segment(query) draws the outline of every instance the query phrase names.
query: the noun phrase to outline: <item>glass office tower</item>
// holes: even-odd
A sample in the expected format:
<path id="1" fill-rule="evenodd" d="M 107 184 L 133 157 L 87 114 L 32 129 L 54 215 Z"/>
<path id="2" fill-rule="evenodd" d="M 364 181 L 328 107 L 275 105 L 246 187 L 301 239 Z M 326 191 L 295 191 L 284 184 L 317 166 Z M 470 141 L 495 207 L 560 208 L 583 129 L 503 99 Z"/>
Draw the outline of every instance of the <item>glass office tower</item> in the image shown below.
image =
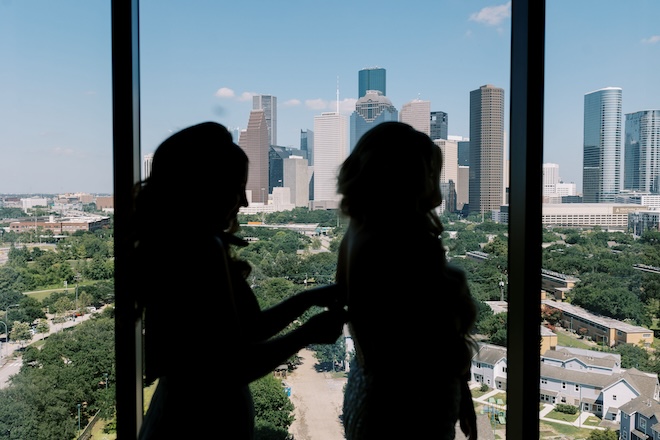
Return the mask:
<path id="1" fill-rule="evenodd" d="M 368 90 L 373 90 L 381 92 L 382 94 L 386 96 L 386 71 L 384 68 L 374 67 L 359 69 L 358 76 L 358 88 L 359 86 L 358 98 L 365 96 Z"/>
<path id="2" fill-rule="evenodd" d="M 390 100 L 379 92 L 374 90 L 369 90 L 366 95 L 360 98 L 356 103 L 356 108 L 350 117 L 350 151 L 352 152 L 358 140 L 371 128 L 385 121 L 398 121 L 398 112 Z"/>
<path id="3" fill-rule="evenodd" d="M 585 94 L 584 100 L 584 132 L 583 155 L 583 203 L 613 203 L 622 188 L 622 150 L 621 146 L 622 134 L 622 89 L 617 87 L 608 87 Z"/>
<path id="4" fill-rule="evenodd" d="M 624 189 L 642 192 L 660 194 L 660 110 L 646 110 L 628 114 L 625 121 L 624 174 Z"/>

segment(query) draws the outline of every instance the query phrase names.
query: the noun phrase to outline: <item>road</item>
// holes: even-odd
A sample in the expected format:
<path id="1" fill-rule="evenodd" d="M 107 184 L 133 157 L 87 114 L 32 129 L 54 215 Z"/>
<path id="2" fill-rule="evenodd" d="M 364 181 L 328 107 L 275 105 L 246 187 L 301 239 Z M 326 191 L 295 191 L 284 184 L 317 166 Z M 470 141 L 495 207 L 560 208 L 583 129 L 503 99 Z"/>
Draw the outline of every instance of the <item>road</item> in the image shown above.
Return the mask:
<path id="1" fill-rule="evenodd" d="M 343 440 L 345 437 L 343 433 L 343 427 L 340 420 L 346 378 L 333 378 L 330 373 L 318 372 L 314 368 L 316 361 L 311 351 L 304 349 L 298 353 L 302 358 L 302 364 L 284 380 L 291 388 L 291 399 L 295 407 L 294 412 L 295 420 L 289 430 L 295 440 Z"/>
<path id="2" fill-rule="evenodd" d="M 22 364 L 22 357 L 15 351 L 24 344 L 15 343 L 10 340 L 8 344 L 3 342 L 0 348 L 0 389 L 7 387 L 9 377 L 19 371 Z M 54 324 L 50 323 L 49 334 L 36 334 L 28 344 L 43 339 L 49 335 L 57 332 L 69 327 L 74 326 L 85 320 L 89 319 L 94 313 L 88 313 L 71 321 L 66 321 L 62 323 Z M 98 310 L 95 313 L 99 313 L 102 310 Z"/>

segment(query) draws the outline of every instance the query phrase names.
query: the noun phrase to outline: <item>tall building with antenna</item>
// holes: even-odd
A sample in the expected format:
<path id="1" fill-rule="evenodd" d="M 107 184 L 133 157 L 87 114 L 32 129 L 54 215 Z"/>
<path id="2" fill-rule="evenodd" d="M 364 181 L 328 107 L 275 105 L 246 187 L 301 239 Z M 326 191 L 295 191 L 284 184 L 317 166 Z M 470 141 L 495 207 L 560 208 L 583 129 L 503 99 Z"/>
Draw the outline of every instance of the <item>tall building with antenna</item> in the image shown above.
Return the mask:
<path id="1" fill-rule="evenodd" d="M 314 167 L 314 182 L 313 207 L 318 208 L 332 209 L 337 208 L 339 199 L 336 189 L 336 180 L 339 167 L 348 155 L 348 138 L 347 134 L 348 122 L 347 117 L 337 112 L 326 112 L 314 117 L 314 148 L 315 152 Z"/>

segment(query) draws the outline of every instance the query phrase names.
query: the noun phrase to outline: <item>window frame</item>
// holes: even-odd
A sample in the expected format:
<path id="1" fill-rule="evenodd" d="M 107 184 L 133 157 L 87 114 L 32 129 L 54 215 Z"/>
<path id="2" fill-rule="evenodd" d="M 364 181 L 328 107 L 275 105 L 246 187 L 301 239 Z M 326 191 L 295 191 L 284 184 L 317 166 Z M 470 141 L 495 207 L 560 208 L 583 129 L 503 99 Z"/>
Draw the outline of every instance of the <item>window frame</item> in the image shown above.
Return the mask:
<path id="1" fill-rule="evenodd" d="M 509 262 L 509 290 L 507 362 L 510 372 L 507 383 L 507 436 L 511 438 L 535 438 L 539 431 L 538 409 L 540 370 L 539 338 L 540 328 L 538 319 L 526 319 L 540 314 L 540 295 L 529 294 L 541 290 L 541 218 L 544 84 L 545 0 L 512 0 L 511 12 L 510 143 L 510 165 Z M 136 314 L 135 293 L 131 290 L 130 231 L 131 196 L 133 187 L 140 177 L 140 140 L 139 0 L 112 0 L 112 61 L 114 190 L 115 206 L 115 258 L 116 320 L 115 341 L 117 377 L 117 438 L 136 438 L 143 419 L 141 317 Z"/>

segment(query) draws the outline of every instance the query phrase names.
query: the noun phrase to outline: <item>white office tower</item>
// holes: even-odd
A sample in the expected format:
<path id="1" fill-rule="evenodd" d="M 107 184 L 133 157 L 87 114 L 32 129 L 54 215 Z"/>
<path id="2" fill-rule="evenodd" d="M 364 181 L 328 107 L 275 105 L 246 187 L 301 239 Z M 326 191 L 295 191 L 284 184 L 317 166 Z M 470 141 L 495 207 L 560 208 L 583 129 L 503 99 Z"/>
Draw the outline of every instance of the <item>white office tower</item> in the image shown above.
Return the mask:
<path id="1" fill-rule="evenodd" d="M 660 190 L 660 110 L 645 110 L 626 114 L 625 129 L 624 188 L 628 190 L 658 194 Z"/>
<path id="2" fill-rule="evenodd" d="M 415 99 L 403 105 L 399 114 L 399 121 L 409 124 L 417 130 L 422 132 L 430 136 L 430 122 L 431 102 L 417 99 Z"/>
<path id="3" fill-rule="evenodd" d="M 622 89 L 617 87 L 608 87 L 585 94 L 584 99 L 584 112 L 583 169 L 583 203 L 613 203 L 622 188 L 623 167 L 622 144 Z"/>
<path id="4" fill-rule="evenodd" d="M 264 110 L 264 113 L 268 130 L 269 141 L 271 146 L 277 146 L 277 97 L 270 95 L 253 95 L 253 110 Z"/>
<path id="5" fill-rule="evenodd" d="M 554 195 L 557 191 L 557 185 L 560 181 L 559 176 L 559 165 L 554 163 L 543 163 L 543 196 L 549 196 Z"/>
<path id="6" fill-rule="evenodd" d="M 332 209 L 337 207 L 340 197 L 336 192 L 338 170 L 348 153 L 348 117 L 337 112 L 325 112 L 314 117 L 314 149 L 315 153 L 314 164 L 314 195 L 313 208 L 319 208 Z"/>
<path id="7" fill-rule="evenodd" d="M 144 155 L 143 160 L 143 174 L 142 179 L 146 179 L 150 176 L 152 167 L 153 159 L 154 154 L 153 153 Z"/>
<path id="8" fill-rule="evenodd" d="M 458 143 L 454 141 L 442 139 L 437 139 L 433 141 L 441 149 L 443 161 L 443 166 L 441 171 L 440 180 L 441 183 L 448 183 L 451 179 L 457 186 L 458 182 Z"/>
<path id="9" fill-rule="evenodd" d="M 291 155 L 287 158 L 283 159 L 283 186 L 290 188 L 291 203 L 298 207 L 309 207 L 309 183 L 308 170 L 309 168 L 307 159 L 300 156 Z"/>
<path id="10" fill-rule="evenodd" d="M 577 188 L 575 183 L 566 183 L 560 182 L 556 184 L 556 193 L 560 196 L 558 197 L 571 196 L 576 196 L 577 194 Z"/>

